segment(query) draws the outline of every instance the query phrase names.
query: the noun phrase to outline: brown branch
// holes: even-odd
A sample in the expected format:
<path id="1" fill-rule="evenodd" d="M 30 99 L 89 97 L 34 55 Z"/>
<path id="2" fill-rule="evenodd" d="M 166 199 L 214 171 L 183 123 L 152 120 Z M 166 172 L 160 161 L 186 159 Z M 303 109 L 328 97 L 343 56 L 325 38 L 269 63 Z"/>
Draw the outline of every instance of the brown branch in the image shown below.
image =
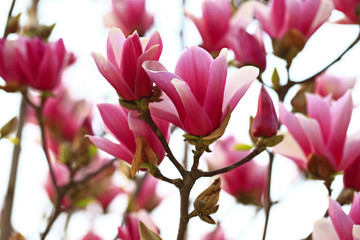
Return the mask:
<path id="1" fill-rule="evenodd" d="M 15 5 L 16 0 L 13 0 L 10 7 L 7 17 L 6 23 L 3 35 L 4 38 L 8 37 L 7 36 L 7 26 L 10 19 L 12 15 L 13 10 Z"/>
<path id="2" fill-rule="evenodd" d="M 19 113 L 19 123 L 17 131 L 16 136 L 19 142 L 18 144 L 14 146 L 12 156 L 12 161 L 8 186 L 7 191 L 4 202 L 4 206 L 1 218 L 1 227 L 0 225 L 1 232 L 1 236 L 0 240 L 8 240 L 10 236 L 12 231 L 11 219 L 14 197 L 15 189 L 17 176 L 17 172 L 21 147 L 21 141 L 23 129 L 26 113 L 26 103 L 24 98 L 22 96 L 21 103 Z"/>
<path id="3" fill-rule="evenodd" d="M 266 149 L 265 147 L 261 146 L 256 146 L 254 150 L 252 152 L 242 159 L 233 164 L 230 165 L 223 168 L 211 171 L 203 172 L 199 172 L 200 177 L 211 177 L 220 174 L 228 172 L 250 161 L 255 157 Z"/>
<path id="4" fill-rule="evenodd" d="M 163 134 L 159 128 L 157 126 L 153 120 L 150 113 L 149 109 L 145 109 L 147 110 L 140 110 L 142 115 L 141 115 L 143 119 L 150 127 L 156 135 L 160 141 L 166 152 L 169 159 L 178 170 L 182 176 L 183 176 L 186 170 L 183 167 L 177 160 L 173 154 Z"/>
<path id="5" fill-rule="evenodd" d="M 59 191 L 57 196 L 56 199 L 56 206 L 50 218 L 47 226 L 43 233 L 41 235 L 41 240 L 44 240 L 48 234 L 52 226 L 62 211 L 61 206 L 61 202 L 63 198 L 65 195 L 66 191 Z"/>

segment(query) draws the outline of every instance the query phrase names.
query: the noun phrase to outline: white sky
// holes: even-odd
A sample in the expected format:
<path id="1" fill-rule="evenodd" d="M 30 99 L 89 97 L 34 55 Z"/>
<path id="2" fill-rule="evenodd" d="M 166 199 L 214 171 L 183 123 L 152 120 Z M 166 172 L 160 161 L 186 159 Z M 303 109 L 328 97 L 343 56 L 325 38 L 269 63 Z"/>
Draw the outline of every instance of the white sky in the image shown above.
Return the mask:
<path id="1" fill-rule="evenodd" d="M 93 51 L 105 54 L 107 34 L 108 30 L 103 27 L 102 16 L 110 10 L 110 0 L 40 0 L 40 23 L 50 24 L 57 22 L 51 40 L 63 38 L 67 48 L 77 54 L 78 60 L 64 75 L 64 80 L 76 97 L 85 98 L 94 103 L 107 102 L 117 102 L 117 95 L 98 71 L 89 53 Z M 321 182 L 305 181 L 299 178 L 294 166 L 290 161 L 283 158 L 277 158 L 274 164 L 272 198 L 281 202 L 272 208 L 267 240 L 298 239 L 305 237 L 311 231 L 313 222 L 324 214 L 328 204 L 327 193 Z M 44 214 L 48 215 L 51 210 L 51 205 L 42 187 L 47 171 L 47 165 L 40 147 L 38 131 L 35 126 L 27 125 L 25 129 L 21 156 L 13 218 L 14 227 L 30 239 L 38 239 L 38 233 L 43 231 L 46 225 Z M 357 35 L 356 29 L 352 26 L 338 26 L 327 24 L 310 40 L 306 48 L 296 59 L 291 70 L 292 79 L 303 79 L 313 74 L 335 58 Z M 160 60 L 169 70 L 173 70 L 181 49 L 178 35 L 181 25 L 182 11 L 181 0 L 148 0 L 148 10 L 155 14 L 155 25 L 148 33 L 153 32 L 156 28 L 160 33 L 165 46 Z M 257 213 L 255 208 L 238 205 L 226 193 L 222 192 L 219 212 L 214 215 L 215 219 L 221 221 L 230 239 L 261 239 L 264 221 L 264 214 L 262 210 Z M 102 217 L 92 213 L 83 213 L 75 214 L 70 223 L 68 239 L 77 239 L 87 232 L 88 228 L 92 228 L 105 239 L 113 239 L 121 220 L 119 216 L 124 206 L 124 198 L 117 198 L 110 208 L 115 212 Z M 160 227 L 162 239 L 175 239 L 178 223 L 179 202 L 177 192 L 174 187 L 164 183 L 160 192 L 168 197 L 152 215 L 156 224 Z M 226 135 L 235 134 L 240 141 L 247 142 L 248 117 L 255 114 L 259 84 L 253 84 L 233 114 Z M 9 141 L 0 140 L 0 207 L 5 195 L 9 172 L 12 146 Z M 337 64 L 332 71 L 348 76 L 360 76 L 359 62 L 360 50 L 358 46 L 345 56 L 341 64 Z M 17 95 L 0 92 L 0 126 L 17 114 L 19 99 Z M 195 240 L 214 227 L 196 219 L 191 219 L 189 227 L 189 240 Z M 186 19 L 185 46 L 199 44 L 201 40 L 195 27 L 190 21 Z M 2 34 L 11 0 L 2 0 L 0 4 L 0 31 Z M 170 142 L 177 157 L 182 158 L 182 149 L 178 147 L 182 143 L 181 134 L 178 130 Z M 48 239 L 60 239 L 57 235 L 62 235 L 65 218 L 62 216 L 55 225 Z M 277 65 L 283 77 L 282 62 L 269 56 L 269 67 L 263 79 L 269 79 L 272 65 Z M 187 10 L 198 14 L 201 12 L 201 0 L 188 0 Z M 200 179 L 192 192 L 193 200 L 209 183 L 209 179 Z M 160 168 L 169 176 L 176 177 L 176 173 L 165 159 Z M 14 13 L 24 12 L 30 1 L 17 0 Z M 358 84 L 354 91 L 355 104 L 359 104 Z M 357 127 L 353 120 L 349 132 L 355 131 Z M 95 112 L 99 125 L 97 129 L 102 128 L 96 109 Z M 337 189 L 341 189 L 341 181 L 336 181 Z M 353 114 L 359 119 L 359 110 Z M 277 98 L 271 92 L 273 99 Z"/>

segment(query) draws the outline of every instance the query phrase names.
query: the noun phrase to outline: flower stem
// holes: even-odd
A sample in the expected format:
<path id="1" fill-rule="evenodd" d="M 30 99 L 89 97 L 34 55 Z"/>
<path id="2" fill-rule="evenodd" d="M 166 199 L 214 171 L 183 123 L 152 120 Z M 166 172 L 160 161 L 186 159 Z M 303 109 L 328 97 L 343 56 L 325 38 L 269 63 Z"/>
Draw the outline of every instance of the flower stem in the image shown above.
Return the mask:
<path id="1" fill-rule="evenodd" d="M 269 160 L 268 173 L 267 190 L 266 192 L 267 196 L 265 196 L 265 211 L 266 217 L 263 234 L 263 238 L 261 239 L 265 240 L 270 216 L 270 211 L 273 204 L 272 200 L 271 199 L 271 182 L 272 170 L 274 158 L 274 154 L 271 152 L 269 152 Z"/>
<path id="2" fill-rule="evenodd" d="M 26 113 L 26 101 L 22 96 L 21 101 L 19 116 L 19 123 L 16 135 L 17 140 L 18 139 L 19 143 L 14 146 L 13 150 L 11 167 L 9 181 L 6 195 L 5 197 L 4 206 L 1 218 L 1 227 L 0 225 L 1 235 L 0 240 L 8 240 L 12 232 L 11 219 L 13 205 L 14 197 L 16 182 L 19 159 L 21 147 L 21 141 L 23 129 Z"/>

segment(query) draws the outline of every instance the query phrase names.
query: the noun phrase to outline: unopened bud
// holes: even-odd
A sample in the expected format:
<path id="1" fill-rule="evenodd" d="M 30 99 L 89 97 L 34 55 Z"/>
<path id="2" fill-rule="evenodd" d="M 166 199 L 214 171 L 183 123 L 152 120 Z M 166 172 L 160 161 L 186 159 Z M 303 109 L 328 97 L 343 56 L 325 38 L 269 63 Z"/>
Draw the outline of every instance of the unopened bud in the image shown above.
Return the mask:
<path id="1" fill-rule="evenodd" d="M 264 87 L 262 85 L 260 92 L 258 102 L 258 106 L 257 113 L 252 123 L 251 130 L 251 134 L 255 137 L 264 137 L 268 138 L 273 136 L 276 135 L 278 127 L 278 121 L 276 113 L 271 98 Z"/>
<path id="2" fill-rule="evenodd" d="M 217 178 L 214 182 L 197 197 L 193 204 L 196 212 L 201 216 L 202 215 L 208 215 L 216 212 L 217 211 L 219 206 L 217 205 L 221 188 L 221 179 Z"/>
<path id="3" fill-rule="evenodd" d="M 157 165 L 158 161 L 158 157 L 157 155 L 152 149 L 144 136 L 140 136 L 136 138 L 136 149 L 132 163 L 131 170 L 131 175 L 133 178 L 140 169 L 141 165 L 145 163 L 148 164 L 153 165 Z"/>

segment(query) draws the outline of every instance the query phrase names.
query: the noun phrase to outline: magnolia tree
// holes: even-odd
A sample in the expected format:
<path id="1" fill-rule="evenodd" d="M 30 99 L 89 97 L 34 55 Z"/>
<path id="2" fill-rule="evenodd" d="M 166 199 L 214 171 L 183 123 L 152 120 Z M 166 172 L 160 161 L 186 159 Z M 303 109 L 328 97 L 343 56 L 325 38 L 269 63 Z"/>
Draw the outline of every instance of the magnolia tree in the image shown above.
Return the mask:
<path id="1" fill-rule="evenodd" d="M 109 214 L 114 199 L 120 199 L 126 207 L 116 214 L 119 221 L 112 238 L 127 240 L 148 240 L 161 239 L 162 231 L 170 226 L 166 216 L 155 223 L 152 219 L 154 209 L 168 207 L 166 214 L 178 216 L 178 232 L 171 235 L 174 240 L 194 239 L 192 231 L 187 231 L 188 225 L 216 224 L 212 231 L 202 233 L 203 239 L 226 240 L 228 227 L 216 215 L 222 205 L 219 195 L 231 195 L 238 205 L 252 205 L 265 216 L 262 235 L 265 240 L 272 206 L 277 203 L 271 196 L 273 187 L 271 183 L 274 160 L 291 161 L 298 167 L 298 177 L 322 183 L 329 197 L 322 217 L 313 223 L 313 229 L 302 238 L 319 240 L 336 239 L 346 240 L 360 239 L 360 180 L 360 138 L 358 126 L 353 133 L 347 133 L 354 107 L 352 93 L 356 78 L 327 71 L 359 42 L 360 34 L 356 27 L 360 22 L 360 0 L 292 0 L 246 1 L 206 0 L 201 4 L 202 14 L 198 15 L 185 8 L 181 15 L 191 21 L 191 31 L 197 29 L 203 41 L 198 46 L 184 46 L 173 70 L 167 70 L 161 56 L 167 50 L 168 43 L 162 40 L 161 33 L 152 27 L 157 17 L 146 10 L 144 0 L 112 0 L 112 9 L 98 24 L 107 28 L 108 34 L 107 42 L 101 43 L 106 50 L 106 57 L 94 51 L 90 54 L 99 73 L 96 77 L 98 82 L 112 87 L 112 94 L 118 100 L 97 102 L 95 111 L 90 98 L 80 99 L 71 95 L 71 86 L 62 83 L 62 73 L 81 56 L 68 50 L 61 39 L 53 40 L 51 34 L 55 25 L 44 25 L 38 15 L 39 0 L 33 0 L 26 12 L 15 14 L 12 0 L 3 36 L 0 40 L 0 60 L 1 94 L 21 95 L 20 113 L 18 117 L 6 116 L 9 121 L 0 128 L 0 144 L 10 141 L 13 145 L 11 166 L 6 194 L 2 202 L 0 240 L 25 239 L 20 229 L 16 229 L 11 221 L 20 149 L 30 143 L 21 140 L 24 124 L 33 124 L 39 128 L 39 141 L 48 170 L 42 186 L 54 207 L 37 236 L 46 240 L 60 216 L 66 216 L 65 229 L 59 236 L 66 238 L 68 225 L 77 223 L 68 220 L 77 212 L 92 212 L 94 204 L 103 209 L 96 214 Z M 357 35 L 348 47 L 310 77 L 295 81 L 290 77 L 293 63 L 324 23 L 344 28 L 351 24 Z M 258 94 L 257 113 L 250 117 L 249 129 L 241 124 L 224 134 L 232 120 L 231 115 L 243 111 L 237 105 L 254 81 L 261 84 Z M 167 197 L 159 195 L 160 181 L 177 190 L 178 206 L 162 205 Z M 102 232 L 91 229 L 81 239 L 103 239 Z M 202 185 L 202 190 L 193 189 L 196 182 L 204 178 L 213 178 L 208 185 Z M 343 191 L 332 192 L 335 178 L 343 182 Z M 184 45 L 184 33 L 197 34 L 184 29 L 183 23 L 179 38 Z M 99 131 L 99 121 L 93 121 L 99 111 L 104 131 Z M 234 136 L 249 136 L 247 144 Z M 266 163 L 254 160 L 260 153 Z M 332 20 L 332 14 L 342 15 L 341 19 Z M 78 71 L 86 73 L 86 69 L 77 64 Z M 32 160 L 30 155 L 22 155 L 25 161 Z M 182 139 L 172 136 L 180 131 Z M 185 148 L 184 154 L 175 154 L 180 149 Z M 350 212 L 342 210 L 346 204 Z"/>

